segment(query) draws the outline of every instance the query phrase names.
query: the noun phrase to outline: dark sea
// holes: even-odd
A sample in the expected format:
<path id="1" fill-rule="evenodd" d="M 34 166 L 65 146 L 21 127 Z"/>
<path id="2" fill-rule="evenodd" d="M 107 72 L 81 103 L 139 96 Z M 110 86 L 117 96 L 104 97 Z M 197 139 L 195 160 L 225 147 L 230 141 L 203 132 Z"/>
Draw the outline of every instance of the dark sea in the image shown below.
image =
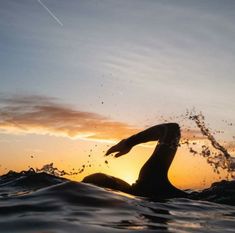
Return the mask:
<path id="1" fill-rule="evenodd" d="M 235 232 L 235 181 L 223 181 L 215 184 L 210 188 L 198 193 L 187 190 L 192 198 L 179 198 L 152 200 L 134 196 L 108 189 L 106 189 L 83 183 L 71 181 L 67 179 L 54 176 L 43 172 L 37 173 L 32 170 L 17 173 L 11 172 L 0 177 L 0 232 L 7 233 L 42 233 L 93 232 L 97 233 L 102 232 L 175 232 L 183 233 L 186 232 L 216 232 L 220 233 L 231 232 Z"/>

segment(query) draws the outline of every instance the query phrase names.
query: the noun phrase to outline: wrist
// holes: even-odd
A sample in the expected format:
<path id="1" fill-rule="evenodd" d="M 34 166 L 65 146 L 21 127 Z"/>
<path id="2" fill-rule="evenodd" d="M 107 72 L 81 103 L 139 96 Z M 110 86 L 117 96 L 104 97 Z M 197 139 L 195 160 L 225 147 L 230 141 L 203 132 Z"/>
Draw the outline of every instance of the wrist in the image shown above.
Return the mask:
<path id="1" fill-rule="evenodd" d="M 126 139 L 125 140 L 126 147 L 131 148 L 135 146 L 136 144 L 136 140 L 134 136 L 136 135 L 134 135 Z"/>

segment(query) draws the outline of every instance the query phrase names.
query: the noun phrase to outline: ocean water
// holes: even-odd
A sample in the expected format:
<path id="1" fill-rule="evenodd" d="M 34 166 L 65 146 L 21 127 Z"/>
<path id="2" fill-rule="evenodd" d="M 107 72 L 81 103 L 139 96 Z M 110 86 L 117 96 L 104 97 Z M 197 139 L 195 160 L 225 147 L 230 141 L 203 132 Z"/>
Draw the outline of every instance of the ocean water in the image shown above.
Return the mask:
<path id="1" fill-rule="evenodd" d="M 210 188 L 198 193 L 191 191 L 191 198 L 179 198 L 152 200 L 129 195 L 109 189 L 106 189 L 83 183 L 72 181 L 42 172 L 38 173 L 32 170 L 28 170 L 30 171 L 17 173 L 11 172 L 0 177 L 0 232 L 9 233 L 19 232 L 26 233 L 50 233 L 85 232 L 178 232 L 235 232 L 235 181 L 224 181 L 215 184 Z"/>

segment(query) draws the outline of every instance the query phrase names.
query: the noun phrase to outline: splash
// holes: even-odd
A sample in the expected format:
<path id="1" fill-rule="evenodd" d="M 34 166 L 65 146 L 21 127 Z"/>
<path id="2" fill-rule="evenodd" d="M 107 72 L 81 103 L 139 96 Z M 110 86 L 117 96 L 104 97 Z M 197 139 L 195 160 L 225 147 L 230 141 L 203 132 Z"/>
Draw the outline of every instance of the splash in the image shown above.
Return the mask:
<path id="1" fill-rule="evenodd" d="M 40 172 L 44 172 L 51 175 L 57 176 L 61 176 L 68 175 L 69 173 L 63 170 L 59 170 L 58 168 L 54 167 L 54 164 L 52 163 L 48 164 L 43 165 L 43 167 L 39 169 L 37 167 L 35 171 L 35 172 L 40 173 Z"/>
<path id="2" fill-rule="evenodd" d="M 205 158 L 207 159 L 208 164 L 212 166 L 217 174 L 220 174 L 220 169 L 227 171 L 228 175 L 227 178 L 231 177 L 231 178 L 235 179 L 235 158 L 231 156 L 225 148 L 217 141 L 208 127 L 206 126 L 205 119 L 204 115 L 200 112 L 201 113 L 196 113 L 195 110 L 191 110 L 193 111 L 187 111 L 186 116 L 188 119 L 194 121 L 197 127 L 198 127 L 204 137 L 208 139 L 213 149 L 215 149 L 215 153 L 209 146 L 205 145 L 202 145 L 202 149 L 201 152 L 199 152 L 191 147 L 189 148 L 191 153 L 195 154 L 199 154 Z"/>
<path id="3" fill-rule="evenodd" d="M 78 175 L 84 172 L 86 168 L 91 168 L 89 167 L 94 166 L 90 160 L 91 156 L 92 149 L 91 148 L 90 153 L 88 156 L 89 158 L 87 162 L 81 165 L 81 167 L 75 170 L 74 168 L 70 171 L 61 170 L 56 167 L 55 167 L 53 162 L 48 164 L 43 165 L 41 168 L 37 168 L 35 169 L 30 167 L 29 170 L 38 173 L 44 172 L 46 173 L 57 177 L 70 176 Z M 108 167 L 109 167 L 108 165 L 109 163 L 107 159 L 105 159 L 103 163 Z M 98 165 L 101 166 L 101 164 Z"/>
<path id="4" fill-rule="evenodd" d="M 82 165 L 81 168 L 80 168 L 76 171 L 74 171 L 76 169 L 73 169 L 73 171 L 67 171 L 58 169 L 57 167 L 54 167 L 54 163 L 48 163 L 50 164 L 46 164 L 41 167 L 43 168 L 37 168 L 34 170 L 33 168 L 29 168 L 32 170 L 36 172 L 37 173 L 45 172 L 45 173 L 58 177 L 66 176 L 70 176 L 77 175 L 83 172 L 85 168 L 85 165 Z"/>

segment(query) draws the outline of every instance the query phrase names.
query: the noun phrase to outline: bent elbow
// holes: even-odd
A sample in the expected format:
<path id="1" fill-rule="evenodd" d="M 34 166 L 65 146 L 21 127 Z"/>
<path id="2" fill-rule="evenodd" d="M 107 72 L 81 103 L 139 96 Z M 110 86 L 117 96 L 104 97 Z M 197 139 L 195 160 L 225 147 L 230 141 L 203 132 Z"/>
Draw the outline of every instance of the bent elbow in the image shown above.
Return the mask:
<path id="1" fill-rule="evenodd" d="M 178 123 L 167 123 L 166 126 L 173 130 L 177 130 L 176 131 L 178 130 L 179 132 L 180 128 L 180 127 Z"/>
<path id="2" fill-rule="evenodd" d="M 167 130 L 167 134 L 173 135 L 177 135 L 177 137 L 180 137 L 181 133 L 180 127 L 178 123 L 168 123 L 166 124 Z"/>

